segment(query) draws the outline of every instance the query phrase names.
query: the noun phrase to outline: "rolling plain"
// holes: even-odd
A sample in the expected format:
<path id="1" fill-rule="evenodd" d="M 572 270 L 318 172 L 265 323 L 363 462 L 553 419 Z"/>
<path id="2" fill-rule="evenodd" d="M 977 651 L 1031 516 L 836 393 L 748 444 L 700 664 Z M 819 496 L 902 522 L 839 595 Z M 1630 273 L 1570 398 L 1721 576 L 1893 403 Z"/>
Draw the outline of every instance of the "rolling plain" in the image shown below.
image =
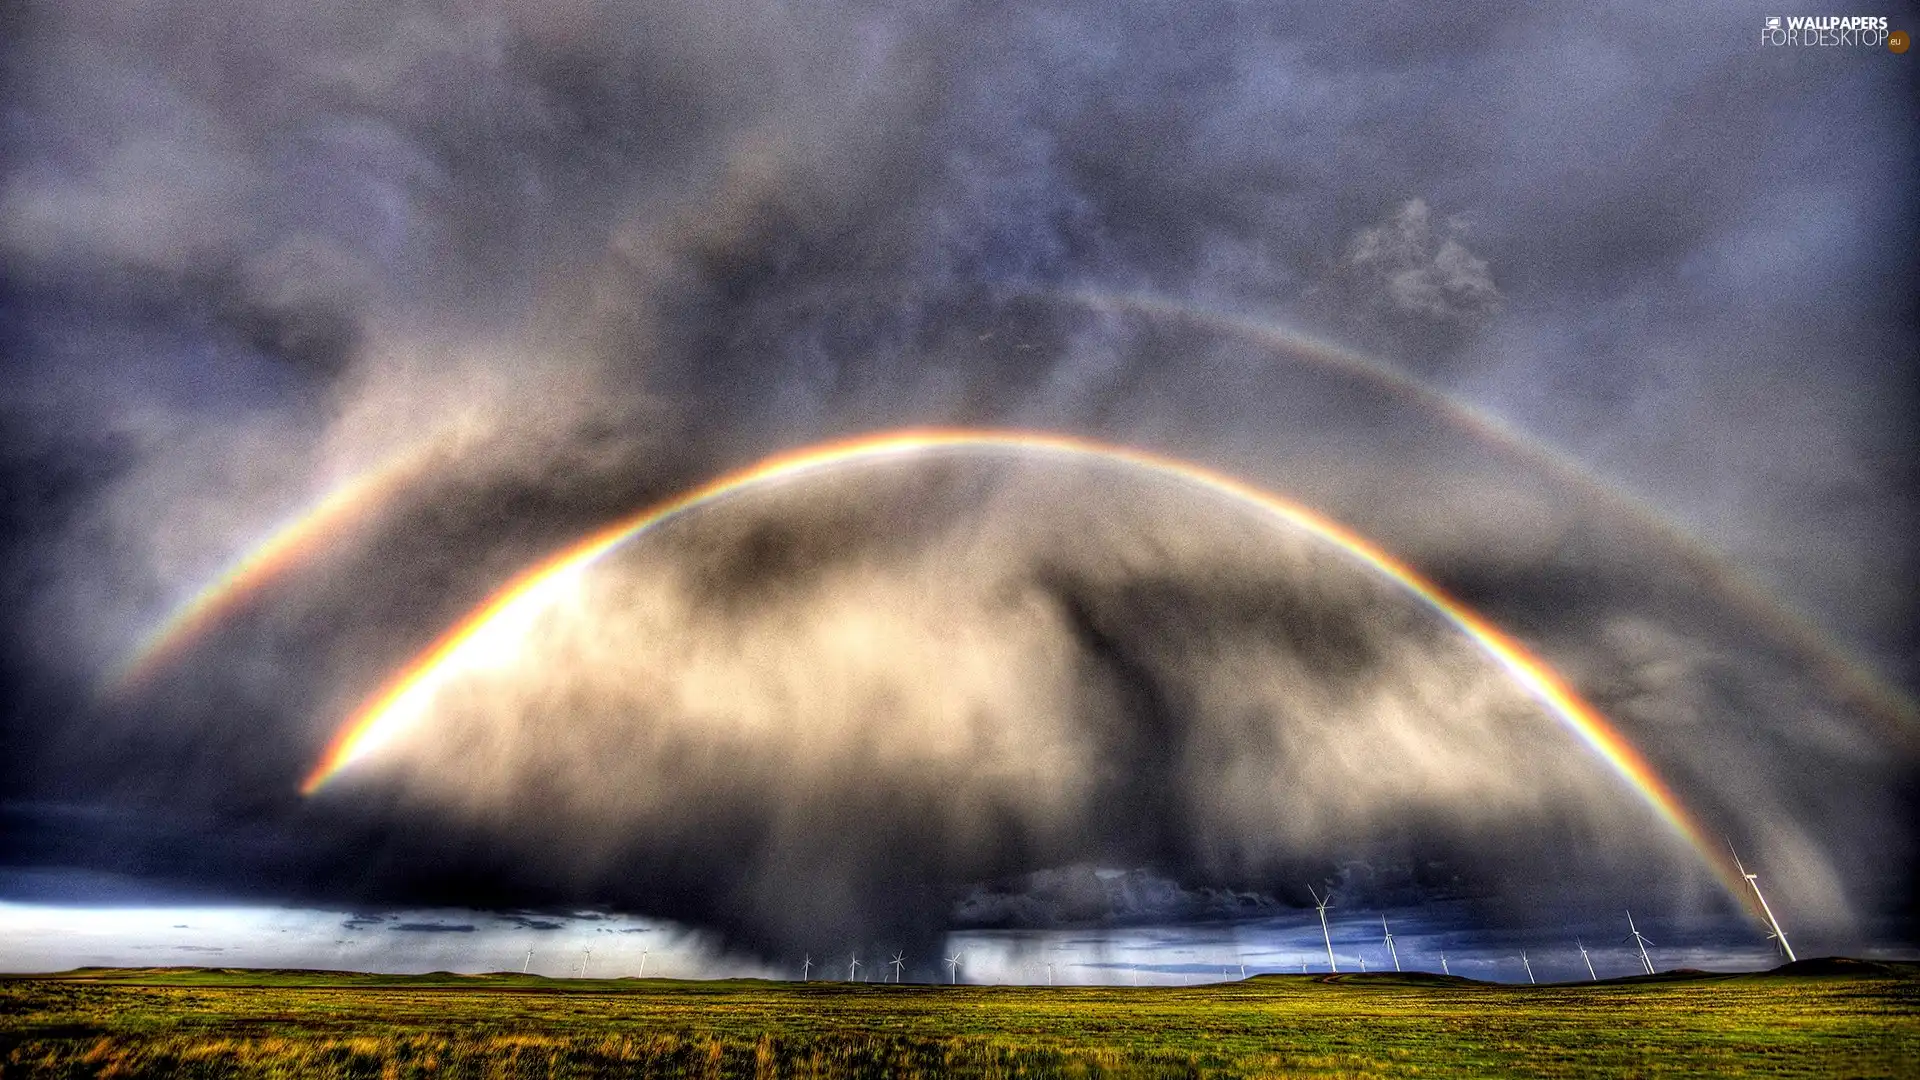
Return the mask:
<path id="1" fill-rule="evenodd" d="M 57 975 L 0 977 L 0 1075 L 23 1078 L 100 1076 L 548 1078 L 618 1076 L 719 1077 L 1035 1077 L 1068 1076 L 1245 1077 L 1505 1076 L 1893 1077 L 1920 1075 L 1920 964 L 1823 960 L 1752 975 L 1681 972 L 1587 984 L 1515 986 L 1428 975 L 1266 975 L 1240 982 L 1181 988 L 955 986 L 737 981 L 561 980 L 514 974 L 405 976 L 228 969 L 86 969 Z"/>

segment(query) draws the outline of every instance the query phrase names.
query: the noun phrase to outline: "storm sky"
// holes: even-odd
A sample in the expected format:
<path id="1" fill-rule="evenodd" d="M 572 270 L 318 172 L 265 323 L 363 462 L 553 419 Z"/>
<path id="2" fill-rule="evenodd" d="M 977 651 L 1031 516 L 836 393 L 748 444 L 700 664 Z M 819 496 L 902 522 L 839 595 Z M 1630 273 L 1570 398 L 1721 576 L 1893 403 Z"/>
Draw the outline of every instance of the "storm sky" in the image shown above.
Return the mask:
<path id="1" fill-rule="evenodd" d="M 300 930 L 314 947 L 246 955 L 314 965 L 508 967 L 530 919 L 577 945 L 614 921 L 676 943 L 690 972 L 785 971 L 795 955 L 910 949 L 922 978 L 959 942 L 1051 942 L 1093 979 L 1162 941 L 1162 974 L 1226 962 L 1194 944 L 1261 927 L 1255 953 L 1291 967 L 1314 889 L 1334 888 L 1354 920 L 1394 911 L 1418 934 L 1503 958 L 1516 933 L 1605 933 L 1626 903 L 1687 947 L 1765 963 L 1761 931 L 1637 791 L 1458 627 L 1349 553 L 1213 493 L 1115 462 L 959 452 L 860 462 L 736 493 L 622 544 L 396 739 L 311 796 L 297 790 L 348 717 L 461 619 L 528 567 L 608 524 L 773 453 L 916 425 L 1054 431 L 1186 460 L 1288 498 L 1366 537 L 1534 651 L 1613 723 L 1703 825 L 1756 869 L 1801 952 L 1911 952 L 1919 942 L 1920 612 L 1913 587 L 1920 488 L 1913 58 L 1879 47 L 1764 47 L 1757 7 L 1433 5 L 1067 4 L 141 3 L 19 5 L 6 16 L 0 186 L 0 915 L 44 930 L 102 909 L 251 911 L 227 938 Z M 143 641 L 279 529 L 308 519 L 301 541 L 127 679 Z M 136 961 L 132 928 L 108 952 L 0 945 L 0 968 Z M 983 979 L 1039 970 L 1017 943 L 980 962 Z"/>

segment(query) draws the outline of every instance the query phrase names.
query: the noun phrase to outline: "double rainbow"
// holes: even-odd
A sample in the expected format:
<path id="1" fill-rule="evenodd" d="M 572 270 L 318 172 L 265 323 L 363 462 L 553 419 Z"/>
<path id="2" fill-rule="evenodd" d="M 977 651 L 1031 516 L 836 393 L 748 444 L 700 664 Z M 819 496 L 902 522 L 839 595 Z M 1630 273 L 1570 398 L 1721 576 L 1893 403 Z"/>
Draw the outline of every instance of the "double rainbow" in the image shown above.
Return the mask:
<path id="1" fill-rule="evenodd" d="M 1680 559 L 1705 585 L 1807 663 L 1807 670 L 1839 700 L 1878 722 L 1884 733 L 1906 746 L 1920 739 L 1920 703 L 1854 656 L 1828 632 L 1742 572 L 1723 555 L 1679 526 L 1645 499 L 1598 476 L 1566 452 L 1525 432 L 1492 413 L 1452 396 L 1391 365 L 1276 323 L 1151 294 L 1080 291 L 1034 293 L 1037 298 L 1108 312 L 1137 314 L 1155 320 L 1177 320 L 1258 343 L 1278 357 L 1342 375 L 1419 406 L 1485 445 L 1516 456 L 1600 505 L 1625 515 Z M 138 685 L 284 570 L 376 508 L 427 460 L 425 454 L 405 453 L 342 485 L 280 528 L 177 608 L 103 682 L 104 689 L 116 693 Z"/>
<path id="2" fill-rule="evenodd" d="M 801 448 L 735 471 L 606 527 L 520 574 L 446 633 L 367 701 L 342 727 L 299 790 L 311 796 L 354 763 L 426 717 L 439 690 L 464 671 L 485 666 L 520 639 L 521 630 L 602 557 L 650 529 L 681 514 L 749 490 L 851 464 L 942 452 L 1041 454 L 1127 465 L 1238 501 L 1283 524 L 1306 531 L 1391 580 L 1464 632 L 1478 647 L 1621 777 L 1674 833 L 1693 846 L 1731 894 L 1745 904 L 1744 881 L 1649 762 L 1599 712 L 1526 647 L 1367 538 L 1306 507 L 1208 468 L 1154 453 L 1066 435 L 1002 430 L 924 429 L 875 434 Z"/>

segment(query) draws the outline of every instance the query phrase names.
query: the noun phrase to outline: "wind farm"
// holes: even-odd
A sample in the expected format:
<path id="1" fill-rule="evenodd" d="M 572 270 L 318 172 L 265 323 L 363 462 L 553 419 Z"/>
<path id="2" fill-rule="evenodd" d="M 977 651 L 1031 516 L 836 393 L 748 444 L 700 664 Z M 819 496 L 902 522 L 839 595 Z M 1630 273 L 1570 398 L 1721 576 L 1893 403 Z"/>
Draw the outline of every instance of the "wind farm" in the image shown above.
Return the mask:
<path id="1" fill-rule="evenodd" d="M 1076 961 L 1073 980 L 1057 979 L 1064 958 L 1048 953 L 1014 970 L 970 968 L 969 947 L 922 957 L 894 948 L 877 981 L 852 949 L 842 979 L 816 979 L 811 952 L 782 978 L 691 978 L 645 974 L 653 946 L 631 951 L 583 949 L 562 978 L 528 972 L 537 952 L 525 948 L 516 971 L 399 975 L 259 968 L 86 968 L 54 975 L 0 977 L 0 1060 L 14 1076 L 64 1075 L 76 1067 L 143 1074 L 199 1069 L 240 1077 L 406 1071 L 427 1059 L 452 1072 L 594 1076 L 679 1073 L 698 1061 L 701 1075 L 731 1077 L 806 1069 L 838 1076 L 879 1077 L 924 1072 L 962 1077 L 1166 1073 L 1203 1077 L 1337 1076 L 1396 1071 L 1417 1060 L 1421 1075 L 1471 1077 L 1508 1073 L 1550 1077 L 1637 1075 L 1656 1059 L 1663 1076 L 1772 1077 L 1791 1059 L 1795 1075 L 1895 1075 L 1920 1047 L 1920 963 L 1822 959 L 1755 971 L 1656 970 L 1640 922 L 1624 911 L 1632 946 L 1603 979 L 1582 939 L 1574 941 L 1584 980 L 1560 958 L 1561 979 L 1538 977 L 1532 949 L 1517 950 L 1523 983 L 1453 976 L 1448 953 L 1402 954 L 1422 934 L 1396 933 L 1382 912 L 1377 940 L 1393 970 L 1367 968 L 1364 951 L 1353 956 L 1360 972 L 1339 972 L 1337 947 L 1353 947 L 1328 888 L 1310 887 L 1312 918 L 1292 923 L 1295 954 L 1325 956 L 1325 971 L 1241 960 L 1212 967 L 1208 978 L 1142 984 L 1135 964 L 1123 980 Z"/>

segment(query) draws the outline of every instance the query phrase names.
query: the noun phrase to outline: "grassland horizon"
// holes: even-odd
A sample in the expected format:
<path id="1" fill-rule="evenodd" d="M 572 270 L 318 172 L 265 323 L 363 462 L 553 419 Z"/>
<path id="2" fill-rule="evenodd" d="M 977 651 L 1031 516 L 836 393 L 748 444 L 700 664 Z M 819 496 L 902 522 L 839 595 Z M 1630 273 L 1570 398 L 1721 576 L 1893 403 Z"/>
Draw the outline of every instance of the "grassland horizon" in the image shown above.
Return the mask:
<path id="1" fill-rule="evenodd" d="M 87 968 L 54 974 L 0 977 L 0 1075 L 27 1077 L 126 1076 L 528 1077 L 1105 1076 L 1251 1077 L 1486 1076 L 1899 1076 L 1920 1060 L 1920 963 L 1821 958 L 1762 972 L 1726 973 L 1679 970 L 1596 982 L 1516 985 L 1427 973 L 1270 974 L 1188 987 L 1004 986 L 635 978 L 577 979 L 514 973 L 401 975 L 281 969 Z"/>

